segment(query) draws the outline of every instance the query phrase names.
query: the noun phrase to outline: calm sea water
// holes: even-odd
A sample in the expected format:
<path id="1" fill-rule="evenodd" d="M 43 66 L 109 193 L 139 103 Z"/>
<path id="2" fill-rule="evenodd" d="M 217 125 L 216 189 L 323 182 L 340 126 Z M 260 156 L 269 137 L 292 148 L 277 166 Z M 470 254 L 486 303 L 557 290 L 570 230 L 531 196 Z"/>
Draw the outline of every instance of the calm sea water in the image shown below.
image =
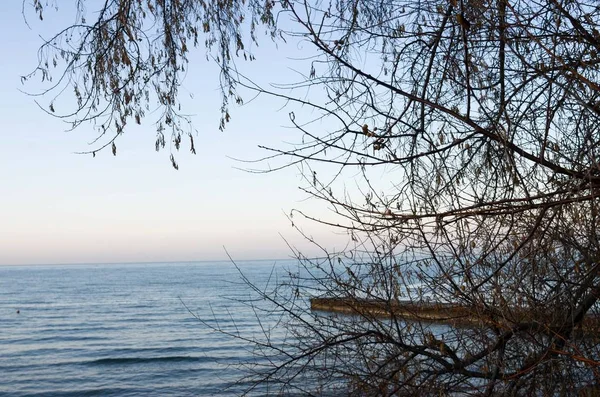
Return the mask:
<path id="1" fill-rule="evenodd" d="M 228 365 L 252 359 L 252 352 L 245 343 L 212 330 L 192 315 L 190 311 L 209 323 L 250 335 L 260 332 L 254 311 L 235 299 L 245 300 L 251 296 L 250 288 L 243 282 L 233 264 L 227 262 L 191 263 L 19 266 L 0 267 L 0 395 L 20 396 L 53 395 L 115 395 L 124 396 L 147 395 L 238 395 L 243 385 L 233 385 L 240 375 L 238 367 Z M 265 285 L 274 272 L 283 275 L 286 269 L 295 265 L 292 261 L 253 261 L 237 263 L 245 275 L 257 285 Z"/>

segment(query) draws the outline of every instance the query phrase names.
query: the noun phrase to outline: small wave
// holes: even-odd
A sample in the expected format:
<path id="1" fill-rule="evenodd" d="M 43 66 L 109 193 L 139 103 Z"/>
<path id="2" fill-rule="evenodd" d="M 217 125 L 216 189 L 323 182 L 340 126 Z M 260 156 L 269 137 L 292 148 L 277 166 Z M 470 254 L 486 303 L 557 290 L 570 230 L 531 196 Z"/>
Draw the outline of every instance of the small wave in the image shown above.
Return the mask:
<path id="1" fill-rule="evenodd" d="M 184 356 L 165 356 L 161 357 L 120 357 L 104 358 L 90 361 L 85 364 L 94 365 L 115 365 L 138 364 L 156 363 L 165 362 L 185 362 L 200 361 L 203 359 L 200 357 Z"/>

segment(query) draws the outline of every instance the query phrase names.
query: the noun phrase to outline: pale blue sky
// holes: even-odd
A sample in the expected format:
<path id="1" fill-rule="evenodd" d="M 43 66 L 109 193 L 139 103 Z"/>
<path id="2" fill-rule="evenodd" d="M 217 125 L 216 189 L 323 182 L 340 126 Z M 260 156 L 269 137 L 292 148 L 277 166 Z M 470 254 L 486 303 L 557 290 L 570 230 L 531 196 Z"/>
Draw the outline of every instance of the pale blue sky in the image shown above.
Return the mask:
<path id="1" fill-rule="evenodd" d="M 73 154 L 90 148 L 87 143 L 95 136 L 90 125 L 65 133 L 68 126 L 42 112 L 34 103 L 34 99 L 21 93 L 18 89 L 36 90 L 36 84 L 21 86 L 20 77 L 36 66 L 36 51 L 41 42 L 39 34 L 48 34 L 72 21 L 74 11 L 63 6 L 58 13 L 46 12 L 44 23 L 33 19 L 29 30 L 21 17 L 21 0 L 6 1 L 0 14 L 0 53 L 4 55 L 0 77 L 0 182 L 0 264 L 111 262 L 225 259 L 224 245 L 236 259 L 285 258 L 291 253 L 279 234 L 308 253 L 316 252 L 294 231 L 285 215 L 294 207 L 319 215 L 326 212 L 324 204 L 304 200 L 305 195 L 299 191 L 300 173 L 295 167 L 272 174 L 254 175 L 234 169 L 242 165 L 227 157 L 253 159 L 265 155 L 256 145 L 282 146 L 284 141 L 298 141 L 300 137 L 296 131 L 286 128 L 288 110 L 280 110 L 282 103 L 266 98 L 233 110 L 231 122 L 224 133 L 218 131 L 219 111 L 218 75 L 215 67 L 204 60 L 204 50 L 200 48 L 184 84 L 186 89 L 194 93 L 193 99 L 186 95 L 187 111 L 196 114 L 194 121 L 199 134 L 196 140 L 197 156 L 190 155 L 185 146 L 178 157 L 180 171 L 172 169 L 168 159 L 169 151 L 154 152 L 154 129 L 149 119 L 138 128 L 130 128 L 118 143 L 118 156 L 105 151 L 95 157 Z M 246 69 L 258 79 L 284 82 L 293 74 L 289 57 L 303 53 L 296 45 L 277 50 L 265 40 L 257 63 Z M 326 246 L 340 245 L 345 239 L 326 228 L 304 222 L 303 227 Z"/>

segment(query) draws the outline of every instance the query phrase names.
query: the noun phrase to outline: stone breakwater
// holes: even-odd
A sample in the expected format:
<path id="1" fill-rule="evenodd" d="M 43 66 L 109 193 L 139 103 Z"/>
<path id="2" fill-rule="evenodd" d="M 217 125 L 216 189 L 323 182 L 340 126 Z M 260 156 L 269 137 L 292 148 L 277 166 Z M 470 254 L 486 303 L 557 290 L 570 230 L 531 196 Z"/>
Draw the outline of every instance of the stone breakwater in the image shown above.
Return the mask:
<path id="1" fill-rule="evenodd" d="M 375 317 L 392 317 L 408 321 L 421 321 L 459 326 L 481 327 L 492 326 L 499 326 L 503 328 L 509 328 L 517 324 L 529 323 L 533 326 L 557 332 L 563 330 L 566 322 L 558 315 L 553 318 L 547 312 L 530 310 L 526 308 L 507 307 L 501 308 L 490 306 L 472 306 L 447 303 L 403 301 L 383 301 L 355 298 L 338 298 L 318 297 L 310 300 L 312 310 L 347 314 L 370 318 Z M 600 337 L 600 317 L 588 313 L 581 325 L 574 327 L 574 332 Z"/>

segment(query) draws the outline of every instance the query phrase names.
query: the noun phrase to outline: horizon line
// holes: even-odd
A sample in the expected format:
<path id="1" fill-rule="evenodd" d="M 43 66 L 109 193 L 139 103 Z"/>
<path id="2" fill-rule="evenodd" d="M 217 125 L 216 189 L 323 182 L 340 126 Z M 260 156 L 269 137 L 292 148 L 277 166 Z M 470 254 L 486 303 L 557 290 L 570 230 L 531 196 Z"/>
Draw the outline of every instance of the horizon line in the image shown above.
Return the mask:
<path id="1" fill-rule="evenodd" d="M 174 264 L 179 263 L 181 264 L 215 262 L 228 262 L 235 263 L 238 261 L 250 262 L 251 261 L 280 261 L 298 259 L 293 257 L 289 257 L 287 258 L 275 258 L 253 259 L 240 259 L 236 260 L 228 259 L 218 259 L 210 260 L 212 259 L 196 260 L 178 260 L 156 261 L 137 261 L 115 262 L 91 262 L 53 263 L 24 263 L 20 264 L 0 263 L 0 267 L 17 266 L 56 266 L 63 265 L 67 266 L 88 265 L 123 265 L 146 264 L 165 264 L 172 263 Z"/>

